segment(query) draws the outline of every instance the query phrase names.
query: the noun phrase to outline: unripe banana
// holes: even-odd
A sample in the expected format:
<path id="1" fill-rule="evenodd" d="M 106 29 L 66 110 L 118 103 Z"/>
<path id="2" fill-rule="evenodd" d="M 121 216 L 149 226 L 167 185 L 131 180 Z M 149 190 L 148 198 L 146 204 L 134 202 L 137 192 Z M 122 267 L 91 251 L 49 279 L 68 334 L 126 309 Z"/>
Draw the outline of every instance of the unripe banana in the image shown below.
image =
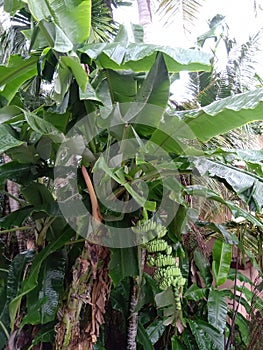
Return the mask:
<path id="1" fill-rule="evenodd" d="M 163 239 L 167 233 L 167 229 L 161 223 L 157 223 L 151 219 L 146 222 L 139 221 L 136 226 L 131 229 L 138 234 L 143 234 L 147 233 L 147 238 L 150 238 L 151 240 L 142 246 L 148 251 L 147 263 L 149 267 L 157 267 L 153 277 L 158 284 L 161 290 L 166 290 L 171 287 L 172 287 L 174 295 L 176 308 L 177 310 L 181 310 L 181 296 L 186 280 L 182 275 L 176 258 L 172 254 L 173 248 Z"/>
<path id="2" fill-rule="evenodd" d="M 155 239 L 147 243 L 146 244 L 146 248 L 149 253 L 153 253 L 157 252 L 164 251 L 167 249 L 168 244 L 165 240 L 161 239 Z"/>
<path id="3" fill-rule="evenodd" d="M 176 260 L 173 256 L 169 255 L 159 254 L 155 259 L 155 263 L 156 267 L 162 267 L 171 265 L 175 265 L 176 264 Z"/>

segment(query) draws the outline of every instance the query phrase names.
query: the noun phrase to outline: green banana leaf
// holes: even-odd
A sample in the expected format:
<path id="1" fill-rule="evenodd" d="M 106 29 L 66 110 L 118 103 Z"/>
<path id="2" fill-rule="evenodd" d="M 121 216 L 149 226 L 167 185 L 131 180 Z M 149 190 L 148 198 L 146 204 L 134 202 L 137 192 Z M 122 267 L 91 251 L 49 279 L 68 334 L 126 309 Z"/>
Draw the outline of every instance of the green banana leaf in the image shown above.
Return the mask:
<path id="1" fill-rule="evenodd" d="M 211 138 L 218 135 L 223 134 L 229 131 L 251 122 L 263 120 L 263 116 L 262 112 L 263 108 L 263 88 L 231 96 L 214 102 L 198 110 L 185 112 L 183 113 L 185 117 L 184 121 L 191 130 L 193 134 L 192 134 L 191 138 L 196 138 L 205 142 Z M 182 115 L 182 113 L 174 113 L 178 115 Z"/>
<path id="2" fill-rule="evenodd" d="M 9 104 L 22 84 L 36 75 L 37 75 L 37 66 L 38 56 L 32 56 L 26 59 L 21 57 L 20 55 L 11 55 L 7 65 L 0 65 L 0 97 L 5 100 L 6 104 Z"/>
<path id="3" fill-rule="evenodd" d="M 163 54 L 166 65 L 169 72 L 179 72 L 183 70 L 192 71 L 197 71 L 201 70 L 206 71 L 210 71 L 211 67 L 210 63 L 211 55 L 197 50 L 177 48 L 139 43 L 134 43 L 114 42 L 112 43 L 90 44 L 79 49 L 79 52 L 84 53 L 96 62 L 99 67 L 102 68 L 117 70 L 132 70 L 135 72 L 144 72 L 150 70 L 155 61 L 156 55 L 159 52 Z"/>
<path id="4" fill-rule="evenodd" d="M 49 0 L 42 1 L 40 2 L 36 0 L 29 0 L 27 1 L 29 9 L 35 19 L 39 22 L 42 20 L 46 20 L 51 21 L 57 25 L 65 34 L 69 38 L 73 45 L 80 44 L 84 42 L 88 39 L 90 33 L 91 21 L 91 0 L 70 0 L 66 1 L 54 0 L 53 1 Z"/>
<path id="5" fill-rule="evenodd" d="M 46 247 L 40 253 L 36 255 L 33 261 L 30 269 L 30 273 L 27 278 L 23 282 L 21 288 L 15 298 L 12 299 L 9 305 L 9 309 L 11 329 L 13 329 L 16 317 L 22 298 L 22 297 L 26 295 L 37 287 L 38 283 L 38 277 L 40 269 L 42 264 L 48 256 L 58 250 L 74 235 L 74 231 L 68 227 L 63 234 L 59 235 L 57 239 Z"/>
<path id="6" fill-rule="evenodd" d="M 194 320 L 186 320 L 189 325 L 193 335 L 194 335 L 199 350 L 224 350 L 224 338 L 223 334 L 220 334 L 217 329 L 216 329 L 204 321 L 198 320 L 192 321 Z"/>
<path id="7" fill-rule="evenodd" d="M 232 245 L 230 245 L 220 240 L 216 240 L 213 247 L 212 256 L 213 256 L 212 269 L 215 281 L 215 283 L 217 287 L 221 285 L 227 280 L 228 274 L 229 271 L 232 258 Z"/>
<path id="8" fill-rule="evenodd" d="M 37 287 L 30 292 L 27 296 L 27 315 L 22 319 L 21 327 L 26 324 L 45 324 L 52 321 L 56 318 L 57 312 L 64 288 L 64 280 L 66 265 L 66 251 L 60 250 L 50 255 L 42 264 L 38 276 L 38 282 Z"/>
<path id="9" fill-rule="evenodd" d="M 215 289 L 211 289 L 209 293 L 208 300 L 207 299 L 208 317 L 208 322 L 213 326 L 222 334 L 223 334 L 226 326 L 227 312 L 227 306 L 225 298 L 224 292 Z"/>
<path id="10" fill-rule="evenodd" d="M 114 285 L 116 286 L 124 279 L 128 276 L 133 277 L 137 276 L 139 272 L 138 263 L 137 251 L 138 247 L 134 247 L 130 248 L 111 248 L 111 259 L 109 265 L 109 274 L 112 280 Z"/>
<path id="11" fill-rule="evenodd" d="M 21 141 L 16 138 L 12 135 L 13 133 L 9 126 L 7 125 L 0 124 L 0 154 L 6 151 L 11 148 L 19 146 L 23 144 L 23 141 Z"/>

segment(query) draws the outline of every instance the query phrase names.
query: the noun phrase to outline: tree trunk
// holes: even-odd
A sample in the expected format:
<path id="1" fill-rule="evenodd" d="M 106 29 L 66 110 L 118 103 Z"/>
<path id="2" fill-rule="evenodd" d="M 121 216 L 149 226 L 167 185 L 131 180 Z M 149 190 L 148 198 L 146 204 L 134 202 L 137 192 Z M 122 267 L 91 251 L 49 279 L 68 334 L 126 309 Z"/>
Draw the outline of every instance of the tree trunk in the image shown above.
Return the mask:
<path id="1" fill-rule="evenodd" d="M 146 43 L 150 43 L 152 42 L 151 37 L 152 39 L 152 27 L 151 29 L 152 23 L 152 18 L 150 6 L 150 1 L 148 0 L 137 0 L 138 9 L 139 17 L 140 24 L 143 26 L 144 32 L 144 42 Z"/>
<path id="2" fill-rule="evenodd" d="M 110 258 L 110 250 L 106 247 L 90 243 L 86 239 L 81 255 L 77 258 L 74 268 L 73 266 L 72 281 L 68 293 L 67 299 L 60 310 L 60 321 L 56 327 L 56 333 L 55 348 L 58 350 L 92 350 L 93 346 L 97 341 L 100 331 L 100 327 L 104 322 L 104 315 L 106 312 L 106 304 L 110 295 L 111 281 L 108 271 L 108 265 Z M 88 189 L 91 201 L 93 218 L 99 223 L 102 221 L 99 205 L 92 182 L 86 168 L 82 165 L 82 174 Z"/>
<path id="3" fill-rule="evenodd" d="M 7 215 L 19 209 L 19 202 L 15 199 L 17 198 L 18 200 L 20 192 L 20 188 L 18 184 L 10 180 L 6 180 L 6 191 L 11 195 L 8 199 L 8 209 L 6 213 L 5 214 Z M 20 253 L 26 250 L 26 241 L 22 231 L 17 230 L 16 233 L 17 242 L 18 246 L 19 253 Z M 5 163 L 8 163 L 12 160 L 5 154 L 3 154 L 3 158 Z"/>

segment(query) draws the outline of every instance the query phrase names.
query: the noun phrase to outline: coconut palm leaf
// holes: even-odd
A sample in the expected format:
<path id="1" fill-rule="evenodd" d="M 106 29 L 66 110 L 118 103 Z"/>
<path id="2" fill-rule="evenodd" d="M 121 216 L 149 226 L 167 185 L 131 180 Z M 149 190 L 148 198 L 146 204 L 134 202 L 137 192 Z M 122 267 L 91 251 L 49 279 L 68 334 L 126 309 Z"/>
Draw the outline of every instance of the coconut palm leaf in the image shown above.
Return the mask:
<path id="1" fill-rule="evenodd" d="M 258 59 L 260 48 L 260 41 L 262 37 L 262 30 L 252 36 L 250 36 L 248 41 L 241 45 L 237 45 L 235 39 L 229 39 L 227 31 L 227 25 L 223 25 L 220 21 L 219 25 L 226 29 L 226 33 L 223 30 L 219 36 L 220 38 L 215 37 L 216 40 L 224 40 L 225 45 L 228 58 L 224 69 L 219 69 L 217 64 L 216 49 L 214 50 L 215 54 L 213 61 L 213 68 L 211 72 L 198 72 L 190 73 L 186 87 L 188 99 L 187 104 L 206 106 L 216 100 L 224 98 L 235 94 L 244 92 L 255 89 L 261 85 L 262 87 L 262 82 L 256 72 L 256 70 L 259 65 Z M 211 38 L 210 33 L 199 37 L 199 41 L 200 45 L 204 45 L 206 39 Z M 218 15 L 212 19 L 211 23 Z M 218 45 L 217 41 L 215 47 Z"/>
<path id="2" fill-rule="evenodd" d="M 26 30 L 30 29 L 31 23 L 31 16 L 26 7 L 17 12 L 15 15 L 10 18 L 10 25 L 8 29 L 1 35 L 0 42 L 1 46 L 0 55 L 0 63 L 6 63 L 8 59 L 11 54 L 19 53 L 23 56 L 27 55 L 28 49 L 27 42 L 25 37 L 22 32 Z"/>
<path id="3" fill-rule="evenodd" d="M 103 42 L 108 41 L 113 38 L 117 31 L 117 24 L 113 20 L 111 14 L 111 10 L 109 6 L 102 0 L 92 0 L 91 30 L 89 39 L 89 43 L 96 42 Z"/>
<path id="4" fill-rule="evenodd" d="M 174 17 L 179 15 L 183 21 L 183 26 L 186 33 L 191 33 L 192 29 L 193 29 L 193 25 L 198 17 L 201 9 L 205 0 L 159 0 L 159 6 L 157 10 L 164 20 L 166 24 L 170 23 L 174 18 Z"/>
<path id="5" fill-rule="evenodd" d="M 228 85 L 230 91 L 235 93 L 244 92 L 255 88 L 258 84 L 258 80 L 256 77 L 256 68 L 259 63 L 258 61 L 259 53 L 262 49 L 260 47 L 260 42 L 262 38 L 262 30 L 261 30 L 255 34 L 249 37 L 248 41 L 243 44 L 239 46 L 235 45 L 229 53 L 226 69 L 222 72 L 221 77 Z M 219 93 L 219 97 L 221 97 L 220 93 L 224 95 L 223 85 L 222 83 L 221 90 Z"/>

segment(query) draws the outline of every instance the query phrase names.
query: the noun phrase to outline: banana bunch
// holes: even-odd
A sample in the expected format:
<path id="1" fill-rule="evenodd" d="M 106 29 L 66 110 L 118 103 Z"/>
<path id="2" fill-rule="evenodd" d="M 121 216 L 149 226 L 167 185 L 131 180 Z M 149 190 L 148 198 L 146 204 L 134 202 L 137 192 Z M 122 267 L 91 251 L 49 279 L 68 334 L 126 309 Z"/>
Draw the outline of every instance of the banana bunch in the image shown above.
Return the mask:
<path id="1" fill-rule="evenodd" d="M 148 220 L 147 222 L 143 221 L 138 221 L 137 226 L 132 227 L 132 229 L 135 233 L 139 234 L 143 234 L 147 233 L 147 237 L 150 237 L 150 241 L 151 240 L 155 238 L 161 238 L 165 236 L 167 232 L 166 228 L 163 225 L 152 220 Z"/>
<path id="2" fill-rule="evenodd" d="M 150 241 L 142 246 L 147 250 L 148 255 L 147 258 L 147 262 L 148 266 L 157 268 L 153 277 L 157 282 L 161 290 L 166 290 L 171 287 L 173 290 L 175 298 L 176 308 L 177 310 L 181 310 L 181 303 L 180 299 L 186 280 L 182 275 L 176 258 L 172 254 L 172 248 L 164 238 L 167 233 L 167 229 L 163 225 L 152 220 L 148 220 L 147 222 L 139 222 L 138 225 L 132 228 L 135 233 L 140 234 L 146 234 L 147 232 L 147 237 L 153 237 Z"/>

